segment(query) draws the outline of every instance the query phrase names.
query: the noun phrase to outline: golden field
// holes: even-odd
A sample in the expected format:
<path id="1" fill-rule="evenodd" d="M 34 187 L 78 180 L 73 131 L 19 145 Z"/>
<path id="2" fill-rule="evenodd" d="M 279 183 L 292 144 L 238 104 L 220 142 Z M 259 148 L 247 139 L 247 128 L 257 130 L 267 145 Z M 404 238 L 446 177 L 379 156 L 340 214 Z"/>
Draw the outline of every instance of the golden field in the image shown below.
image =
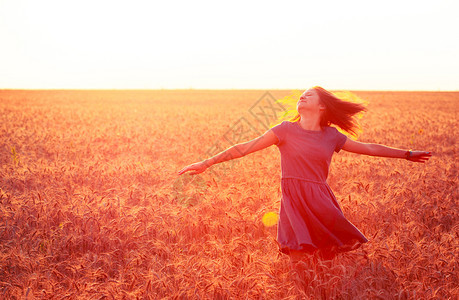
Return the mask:
<path id="1" fill-rule="evenodd" d="M 432 151 L 433 156 L 424 164 L 399 159 L 365 156 L 343 151 L 334 155 L 328 181 L 346 216 L 370 241 L 357 250 L 342 254 L 330 261 L 306 259 L 295 268 L 291 267 L 288 256 L 279 253 L 276 241 L 276 226 L 266 227 L 261 221 L 266 212 L 278 212 L 280 201 L 280 155 L 276 146 L 214 166 L 199 175 L 176 174 L 185 166 L 209 157 L 231 146 L 231 141 L 245 142 L 264 132 L 260 120 L 250 113 L 259 108 L 265 91 L 255 90 L 58 91 L 3 91 L 0 96 L 0 298 L 7 299 L 177 299 L 458 299 L 458 231 L 458 126 L 459 92 L 353 92 L 368 102 L 368 111 L 361 120 L 362 130 L 359 140 L 405 149 Z M 291 91 L 274 90 L 269 92 L 276 100 L 288 96 Z M 235 124 L 246 124 L 241 133 Z"/>

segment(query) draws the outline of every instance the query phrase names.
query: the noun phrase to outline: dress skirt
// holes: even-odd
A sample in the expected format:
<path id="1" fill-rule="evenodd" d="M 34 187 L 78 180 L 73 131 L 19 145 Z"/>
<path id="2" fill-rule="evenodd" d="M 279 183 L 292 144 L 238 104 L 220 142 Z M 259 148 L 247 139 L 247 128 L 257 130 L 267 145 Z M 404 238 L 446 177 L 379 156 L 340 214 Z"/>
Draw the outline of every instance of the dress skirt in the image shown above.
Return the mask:
<path id="1" fill-rule="evenodd" d="M 345 217 L 332 191 L 326 182 L 322 182 L 299 178 L 282 178 L 281 182 L 282 196 L 279 215 L 277 240 L 281 247 L 282 252 L 287 253 L 291 250 L 302 251 L 309 253 L 313 253 L 318 250 L 328 253 L 334 253 L 352 250 L 357 248 L 363 243 L 369 242 L 367 238 L 349 221 Z"/>

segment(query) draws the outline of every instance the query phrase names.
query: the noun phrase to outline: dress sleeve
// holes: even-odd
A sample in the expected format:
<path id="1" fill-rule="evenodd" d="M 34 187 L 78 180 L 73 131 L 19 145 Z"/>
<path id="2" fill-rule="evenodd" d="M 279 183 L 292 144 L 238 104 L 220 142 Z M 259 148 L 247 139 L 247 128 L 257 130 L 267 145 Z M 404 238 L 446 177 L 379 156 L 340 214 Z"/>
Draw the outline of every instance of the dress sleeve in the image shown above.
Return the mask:
<path id="1" fill-rule="evenodd" d="M 284 141 L 287 134 L 287 129 L 288 123 L 287 121 L 283 121 L 283 122 L 271 128 L 271 129 L 277 137 L 279 141 L 274 145 L 279 146 L 284 142 Z"/>
<path id="2" fill-rule="evenodd" d="M 335 131 L 336 139 L 335 137 L 336 143 L 335 149 L 334 151 L 338 153 L 341 150 L 345 143 L 347 139 L 347 136 L 340 132 L 335 128 L 336 133 Z"/>

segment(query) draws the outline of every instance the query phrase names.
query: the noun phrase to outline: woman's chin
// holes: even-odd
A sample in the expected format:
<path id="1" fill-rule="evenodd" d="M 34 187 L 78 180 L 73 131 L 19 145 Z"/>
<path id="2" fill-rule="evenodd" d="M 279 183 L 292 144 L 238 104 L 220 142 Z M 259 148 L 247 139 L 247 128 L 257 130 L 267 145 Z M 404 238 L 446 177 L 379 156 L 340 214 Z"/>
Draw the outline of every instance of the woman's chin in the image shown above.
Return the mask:
<path id="1" fill-rule="evenodd" d="M 303 113 L 301 112 L 306 113 L 309 111 L 307 108 L 299 106 L 298 108 L 297 106 L 297 112 L 299 113 Z"/>

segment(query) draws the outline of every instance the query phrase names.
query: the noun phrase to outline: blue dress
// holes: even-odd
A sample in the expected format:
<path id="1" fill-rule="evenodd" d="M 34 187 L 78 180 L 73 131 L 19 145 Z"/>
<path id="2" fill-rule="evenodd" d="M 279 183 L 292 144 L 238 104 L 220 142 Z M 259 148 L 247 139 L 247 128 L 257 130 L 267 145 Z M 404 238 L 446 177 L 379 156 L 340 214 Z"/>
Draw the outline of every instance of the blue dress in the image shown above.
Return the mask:
<path id="1" fill-rule="evenodd" d="M 321 131 L 305 130 L 296 122 L 284 121 L 271 128 L 279 140 L 276 146 L 280 149 L 282 174 L 281 183 L 282 195 L 279 215 L 277 239 L 283 253 L 288 253 L 292 250 L 302 251 L 310 253 L 320 250 L 324 253 L 334 253 L 352 250 L 369 241 L 353 224 L 346 219 L 332 191 L 326 181 L 332 156 L 334 152 L 338 153 L 346 142 L 347 136 L 338 131 L 335 127 L 325 126 Z"/>

